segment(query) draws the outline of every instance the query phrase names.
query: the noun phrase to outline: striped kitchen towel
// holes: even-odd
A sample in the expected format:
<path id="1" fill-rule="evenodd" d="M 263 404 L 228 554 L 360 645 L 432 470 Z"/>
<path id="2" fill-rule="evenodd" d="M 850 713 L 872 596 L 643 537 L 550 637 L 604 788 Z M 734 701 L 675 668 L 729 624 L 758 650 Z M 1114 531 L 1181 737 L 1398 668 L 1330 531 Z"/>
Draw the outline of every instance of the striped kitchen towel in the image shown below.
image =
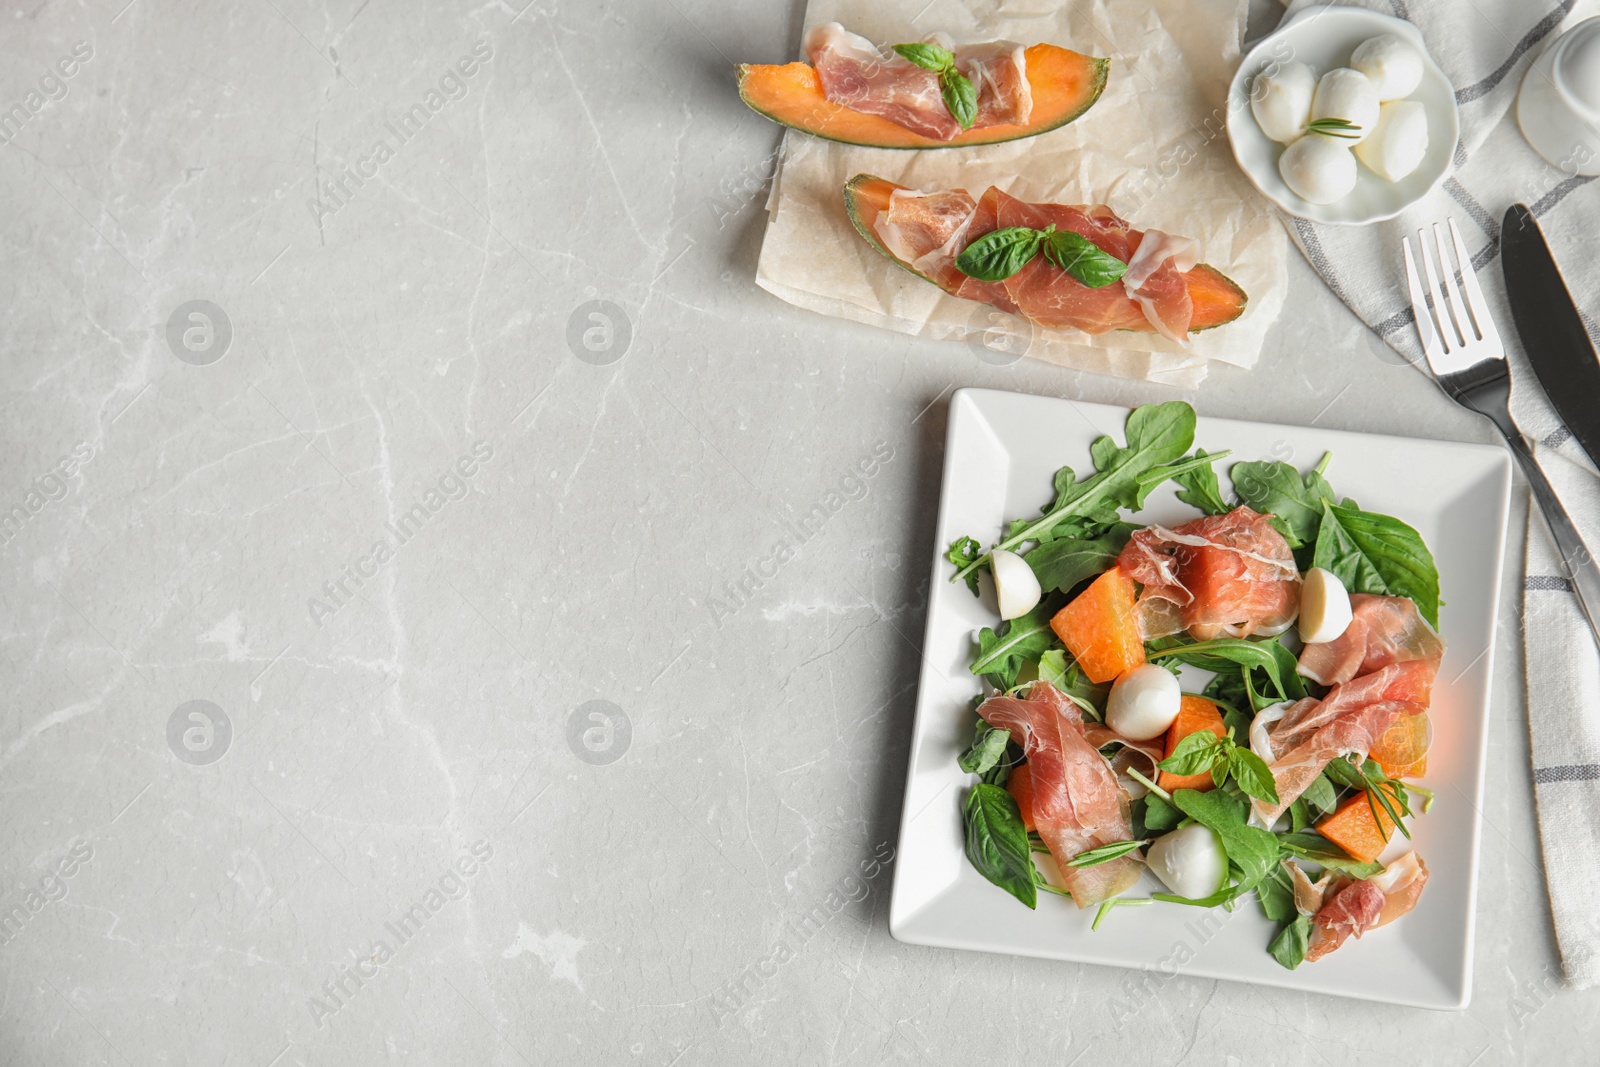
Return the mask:
<path id="1" fill-rule="evenodd" d="M 1515 120 L 1514 101 L 1527 67 L 1563 28 L 1600 12 L 1600 0 L 1528 0 L 1514 4 L 1487 0 L 1347 0 L 1415 23 L 1455 87 L 1462 122 L 1454 173 L 1434 194 L 1392 222 L 1363 227 L 1325 227 L 1286 217 L 1285 221 L 1304 254 L 1333 291 L 1388 344 L 1371 346 L 1380 356 L 1420 364 L 1421 352 L 1403 282 L 1402 236 L 1451 215 L 1457 218 L 1513 364 L 1513 414 L 1592 550 L 1600 554 L 1600 478 L 1548 404 L 1521 351 L 1499 278 L 1500 220 L 1511 203 L 1527 203 L 1539 221 L 1594 336 L 1600 339 L 1600 272 L 1593 269 L 1593 234 L 1600 229 L 1600 183 L 1544 161 L 1523 141 Z M 1521 622 L 1528 684 L 1528 718 L 1545 870 L 1566 977 L 1579 988 L 1600 984 L 1600 927 L 1594 919 L 1594 875 L 1600 868 L 1600 656 L 1562 574 L 1555 550 L 1536 508 L 1530 516 Z"/>

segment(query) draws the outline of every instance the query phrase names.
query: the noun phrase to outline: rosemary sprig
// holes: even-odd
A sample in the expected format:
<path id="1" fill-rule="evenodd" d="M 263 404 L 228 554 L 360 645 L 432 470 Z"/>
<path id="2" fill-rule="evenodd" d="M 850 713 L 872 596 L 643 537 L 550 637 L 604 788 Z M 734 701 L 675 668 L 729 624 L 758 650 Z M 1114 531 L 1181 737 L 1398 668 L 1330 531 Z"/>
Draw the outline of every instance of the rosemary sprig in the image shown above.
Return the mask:
<path id="1" fill-rule="evenodd" d="M 1358 140 L 1363 127 L 1343 118 L 1328 117 L 1312 120 L 1305 125 L 1306 132 L 1318 134 L 1332 138 Z"/>

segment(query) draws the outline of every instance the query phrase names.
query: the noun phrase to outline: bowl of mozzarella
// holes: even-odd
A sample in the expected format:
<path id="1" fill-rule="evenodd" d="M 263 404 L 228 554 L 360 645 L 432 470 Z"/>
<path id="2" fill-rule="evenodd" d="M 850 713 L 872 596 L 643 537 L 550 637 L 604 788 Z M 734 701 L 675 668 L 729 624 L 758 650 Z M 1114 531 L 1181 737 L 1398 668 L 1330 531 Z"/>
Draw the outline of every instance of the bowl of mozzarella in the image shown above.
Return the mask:
<path id="1" fill-rule="evenodd" d="M 1230 87 L 1227 129 L 1236 161 L 1255 186 L 1286 213 L 1323 224 L 1358 225 L 1392 218 L 1433 191 L 1450 173 L 1460 129 L 1453 86 L 1426 51 L 1422 36 L 1410 22 L 1360 8 L 1326 5 L 1301 9 L 1246 55 Z"/>

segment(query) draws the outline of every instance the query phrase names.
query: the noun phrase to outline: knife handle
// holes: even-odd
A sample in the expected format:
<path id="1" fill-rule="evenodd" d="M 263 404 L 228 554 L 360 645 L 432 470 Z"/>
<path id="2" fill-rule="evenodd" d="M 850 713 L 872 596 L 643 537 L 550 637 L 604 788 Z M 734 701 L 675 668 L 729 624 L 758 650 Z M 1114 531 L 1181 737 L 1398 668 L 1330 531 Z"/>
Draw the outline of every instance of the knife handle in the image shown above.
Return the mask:
<path id="1" fill-rule="evenodd" d="M 1600 569 L 1567 512 L 1539 466 L 1530 446 L 1513 424 L 1509 429 L 1495 420 L 1507 440 L 1530 485 L 1554 539 L 1563 570 L 1581 610 L 1588 622 L 1596 643 L 1600 646 Z"/>

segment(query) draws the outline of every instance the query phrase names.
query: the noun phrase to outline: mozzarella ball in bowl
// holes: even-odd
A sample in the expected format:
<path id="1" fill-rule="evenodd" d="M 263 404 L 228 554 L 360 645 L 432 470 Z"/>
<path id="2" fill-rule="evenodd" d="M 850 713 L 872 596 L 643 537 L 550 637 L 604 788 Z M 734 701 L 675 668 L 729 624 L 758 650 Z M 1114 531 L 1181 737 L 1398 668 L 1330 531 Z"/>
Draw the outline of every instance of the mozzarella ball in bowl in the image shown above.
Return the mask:
<path id="1" fill-rule="evenodd" d="M 1317 79 L 1311 67 L 1304 63 L 1292 62 L 1267 68 L 1253 80 L 1251 92 L 1251 108 L 1258 125 L 1269 138 L 1284 144 L 1291 143 L 1302 135 L 1310 115 Z"/>
<path id="2" fill-rule="evenodd" d="M 1381 101 L 1397 100 L 1408 96 L 1420 86 L 1424 71 L 1422 56 L 1412 44 L 1395 34 L 1386 34 L 1367 40 L 1353 51 L 1350 67 L 1366 75 L 1373 83 Z"/>
<path id="3" fill-rule="evenodd" d="M 1392 182 L 1401 181 L 1415 171 L 1422 162 L 1429 148 L 1429 131 L 1425 108 L 1418 102 L 1401 100 L 1382 104 L 1377 125 L 1370 137 L 1355 147 L 1355 153 L 1361 162 L 1381 177 Z"/>
<path id="4" fill-rule="evenodd" d="M 1356 160 L 1345 142 L 1318 134 L 1309 134 L 1286 148 L 1279 160 L 1280 176 L 1296 195 L 1313 204 L 1331 204 L 1343 199 L 1355 188 L 1358 176 Z"/>
<path id="5" fill-rule="evenodd" d="M 1319 81 L 1313 97 L 1311 116 L 1311 122 L 1330 119 L 1346 121 L 1351 128 L 1340 132 L 1347 147 L 1353 146 L 1370 136 L 1379 119 L 1380 103 L 1376 87 L 1365 74 L 1351 68 L 1336 68 L 1325 73 Z"/>

